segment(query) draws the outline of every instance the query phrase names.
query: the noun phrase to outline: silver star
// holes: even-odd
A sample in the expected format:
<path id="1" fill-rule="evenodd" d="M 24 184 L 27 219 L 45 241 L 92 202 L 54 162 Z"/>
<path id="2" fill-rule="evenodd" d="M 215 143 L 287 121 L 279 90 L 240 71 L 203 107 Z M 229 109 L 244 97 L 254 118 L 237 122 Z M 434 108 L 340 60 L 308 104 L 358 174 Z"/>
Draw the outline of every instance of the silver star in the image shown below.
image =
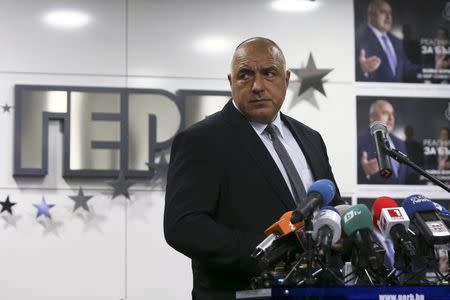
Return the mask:
<path id="1" fill-rule="evenodd" d="M 90 210 L 88 215 L 84 218 L 83 219 L 84 223 L 84 227 L 83 232 L 87 232 L 92 228 L 96 229 L 97 232 L 102 233 L 103 233 L 99 225 L 100 225 L 101 222 L 105 222 L 106 221 L 106 217 L 102 215 L 97 214 L 92 206 L 90 206 Z"/>
<path id="2" fill-rule="evenodd" d="M 128 199 L 130 199 L 128 188 L 137 183 L 136 182 L 130 180 L 126 180 L 124 175 L 122 171 L 120 171 L 119 174 L 119 178 L 113 181 L 109 181 L 106 183 L 114 188 L 114 192 L 112 198 L 113 199 L 120 195 L 124 196 Z"/>
<path id="3" fill-rule="evenodd" d="M 149 209 L 152 207 L 152 203 L 148 201 L 149 200 L 145 198 L 145 199 L 136 200 L 136 201 L 129 202 L 129 206 L 127 211 L 128 213 L 128 220 L 132 221 L 135 220 L 139 220 L 145 223 L 148 223 L 148 219 L 147 217 Z"/>
<path id="4" fill-rule="evenodd" d="M 91 199 L 94 196 L 85 196 L 83 192 L 82 187 L 80 187 L 77 196 L 69 196 L 75 203 L 73 210 L 73 212 L 77 210 L 77 209 L 81 207 L 87 211 L 89 211 L 89 209 L 87 205 L 87 201 Z"/>
<path id="5" fill-rule="evenodd" d="M 56 236 L 60 237 L 58 230 L 59 228 L 63 226 L 63 222 L 60 221 L 56 221 L 52 219 L 46 219 L 44 220 L 42 219 L 38 221 L 39 224 L 43 226 L 44 230 L 43 235 L 48 235 L 51 233 L 52 233 Z"/>
<path id="6" fill-rule="evenodd" d="M 310 89 L 316 90 L 326 96 L 325 89 L 324 91 L 322 78 L 326 76 L 330 72 L 334 69 L 318 69 L 315 64 L 312 53 L 310 53 L 307 64 L 306 68 L 296 68 L 290 69 L 293 73 L 301 79 L 300 88 L 298 94 L 297 101 L 292 101 L 290 107 L 291 108 L 297 104 L 298 104 L 300 96 Z M 315 103 L 309 99 L 307 99 L 314 105 Z"/>
<path id="7" fill-rule="evenodd" d="M 7 227 L 12 227 L 17 228 L 17 223 L 22 217 L 17 215 L 13 215 L 7 214 L 9 215 L 2 215 L 2 219 L 3 219 L 5 223 L 4 225 L 4 229 L 9 228 Z"/>
<path id="8" fill-rule="evenodd" d="M 6 104 L 2 106 L 3 110 L 3 112 L 10 112 L 10 110 L 12 107 L 7 104 Z"/>

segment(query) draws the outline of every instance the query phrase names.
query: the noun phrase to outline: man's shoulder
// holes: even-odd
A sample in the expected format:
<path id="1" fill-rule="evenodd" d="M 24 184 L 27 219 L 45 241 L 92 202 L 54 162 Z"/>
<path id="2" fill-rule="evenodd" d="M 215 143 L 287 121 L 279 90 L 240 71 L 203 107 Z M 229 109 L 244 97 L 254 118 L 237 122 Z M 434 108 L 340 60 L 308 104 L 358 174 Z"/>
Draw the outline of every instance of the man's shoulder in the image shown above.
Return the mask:
<path id="1" fill-rule="evenodd" d="M 407 146 L 406 145 L 405 141 L 401 139 L 393 134 L 390 134 L 391 139 L 393 140 L 394 144 L 399 145 L 403 145 Z"/>
<path id="2" fill-rule="evenodd" d="M 177 135 L 181 135 L 185 136 L 207 138 L 211 138 L 216 136 L 220 136 L 227 127 L 221 111 L 220 111 L 208 116 L 202 120 L 197 122 L 190 126 L 180 131 Z"/>

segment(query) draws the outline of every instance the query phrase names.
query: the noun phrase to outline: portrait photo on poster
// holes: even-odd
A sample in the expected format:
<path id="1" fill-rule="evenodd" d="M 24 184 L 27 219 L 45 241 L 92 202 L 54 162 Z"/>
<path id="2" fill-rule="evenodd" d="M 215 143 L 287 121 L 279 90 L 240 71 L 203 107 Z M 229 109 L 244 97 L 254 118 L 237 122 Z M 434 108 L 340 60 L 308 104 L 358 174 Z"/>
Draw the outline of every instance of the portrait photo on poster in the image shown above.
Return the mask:
<path id="1" fill-rule="evenodd" d="M 449 41 L 450 17 L 450 2 L 439 0 L 424 1 L 420 0 L 398 1 L 374 0 L 354 0 L 355 32 L 355 71 L 356 81 L 379 82 L 428 83 L 442 83 L 446 84 L 450 82 L 450 45 Z"/>
<path id="2" fill-rule="evenodd" d="M 430 181 L 407 166 L 399 163 L 392 158 L 389 158 L 392 171 L 391 177 L 386 178 L 380 177 L 374 138 L 370 131 L 370 124 L 376 121 L 381 121 L 386 127 L 386 139 L 390 147 L 396 149 L 405 154 L 415 163 L 432 175 L 446 184 L 450 184 L 450 100 L 441 98 L 417 98 L 374 96 L 357 96 L 357 173 L 358 184 L 410 184 L 431 185 Z"/>

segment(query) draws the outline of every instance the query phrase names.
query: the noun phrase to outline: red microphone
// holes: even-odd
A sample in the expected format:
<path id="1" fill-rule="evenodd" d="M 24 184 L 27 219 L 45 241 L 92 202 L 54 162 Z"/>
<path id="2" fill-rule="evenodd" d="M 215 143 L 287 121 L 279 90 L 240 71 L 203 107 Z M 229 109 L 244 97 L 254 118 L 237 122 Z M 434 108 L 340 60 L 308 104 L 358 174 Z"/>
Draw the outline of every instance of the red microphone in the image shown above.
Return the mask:
<path id="1" fill-rule="evenodd" d="M 399 206 L 396 201 L 389 197 L 385 196 L 381 196 L 376 199 L 373 204 L 372 207 L 373 222 L 374 226 L 378 229 L 380 229 L 378 225 L 378 220 L 380 219 L 381 211 L 384 208 L 388 208 L 399 207 Z"/>

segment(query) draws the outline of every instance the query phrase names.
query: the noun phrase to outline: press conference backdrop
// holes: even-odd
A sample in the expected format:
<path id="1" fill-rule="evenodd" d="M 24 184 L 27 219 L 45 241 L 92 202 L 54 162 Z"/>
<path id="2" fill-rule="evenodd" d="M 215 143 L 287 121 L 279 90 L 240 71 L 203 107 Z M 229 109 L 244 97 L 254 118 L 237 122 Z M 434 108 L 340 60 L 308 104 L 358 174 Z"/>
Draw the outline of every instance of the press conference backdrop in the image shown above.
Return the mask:
<path id="1" fill-rule="evenodd" d="M 0 202 L 13 201 L 12 213 L 3 210 L 0 216 L 0 252 L 4 258 L 2 264 L 0 298 L 9 300 L 36 299 L 168 299 L 189 299 L 192 282 L 189 260 L 166 245 L 162 232 L 165 167 L 169 159 L 167 142 L 179 128 L 191 124 L 220 109 L 225 101 L 229 86 L 226 78 L 232 53 L 238 42 L 252 36 L 266 36 L 276 41 L 284 51 L 289 69 L 306 69 L 310 55 L 319 70 L 332 69 L 323 79 L 324 95 L 312 89 L 300 94 L 300 79 L 293 73 L 282 111 L 321 132 L 327 146 L 331 164 L 342 194 L 356 202 L 357 197 L 375 198 L 384 193 L 399 199 L 419 190 L 430 198 L 444 200 L 449 197 L 435 186 L 366 186 L 357 184 L 354 159 L 356 155 L 357 113 L 356 96 L 426 99 L 440 105 L 448 102 L 448 85 L 424 84 L 355 83 L 354 16 L 353 1 L 313 1 L 298 9 L 291 5 L 286 11 L 278 2 L 254 0 L 246 1 L 147 1 L 143 0 L 83 1 L 21 1 L 5 0 L 0 3 L 0 35 L 2 42 L 0 65 L 0 133 L 2 144 L 0 151 Z M 129 189 L 130 197 L 113 197 L 113 187 L 105 182 L 117 179 L 119 166 L 138 181 Z M 44 94 L 34 93 L 26 106 L 15 106 L 15 85 L 47 87 Z M 74 212 L 80 186 L 85 196 L 93 196 L 87 201 L 89 210 L 79 208 Z M 177 98 L 182 90 L 208 91 L 196 95 L 184 94 L 181 111 Z M 147 101 L 144 95 L 155 89 L 160 92 Z M 46 207 L 51 218 L 36 215 Z M 61 10 L 76 13 L 58 17 Z M 138 91 L 137 95 L 127 98 L 129 90 Z M 158 171 L 147 173 L 149 163 Z M 435 115 L 421 115 L 422 119 L 432 119 Z M 36 114 L 51 109 L 51 115 Z M 125 107 L 125 99 L 136 104 Z M 90 89 L 91 95 L 81 94 Z M 122 131 L 125 123 L 129 131 Z M 17 144 L 23 145 L 18 153 Z"/>

